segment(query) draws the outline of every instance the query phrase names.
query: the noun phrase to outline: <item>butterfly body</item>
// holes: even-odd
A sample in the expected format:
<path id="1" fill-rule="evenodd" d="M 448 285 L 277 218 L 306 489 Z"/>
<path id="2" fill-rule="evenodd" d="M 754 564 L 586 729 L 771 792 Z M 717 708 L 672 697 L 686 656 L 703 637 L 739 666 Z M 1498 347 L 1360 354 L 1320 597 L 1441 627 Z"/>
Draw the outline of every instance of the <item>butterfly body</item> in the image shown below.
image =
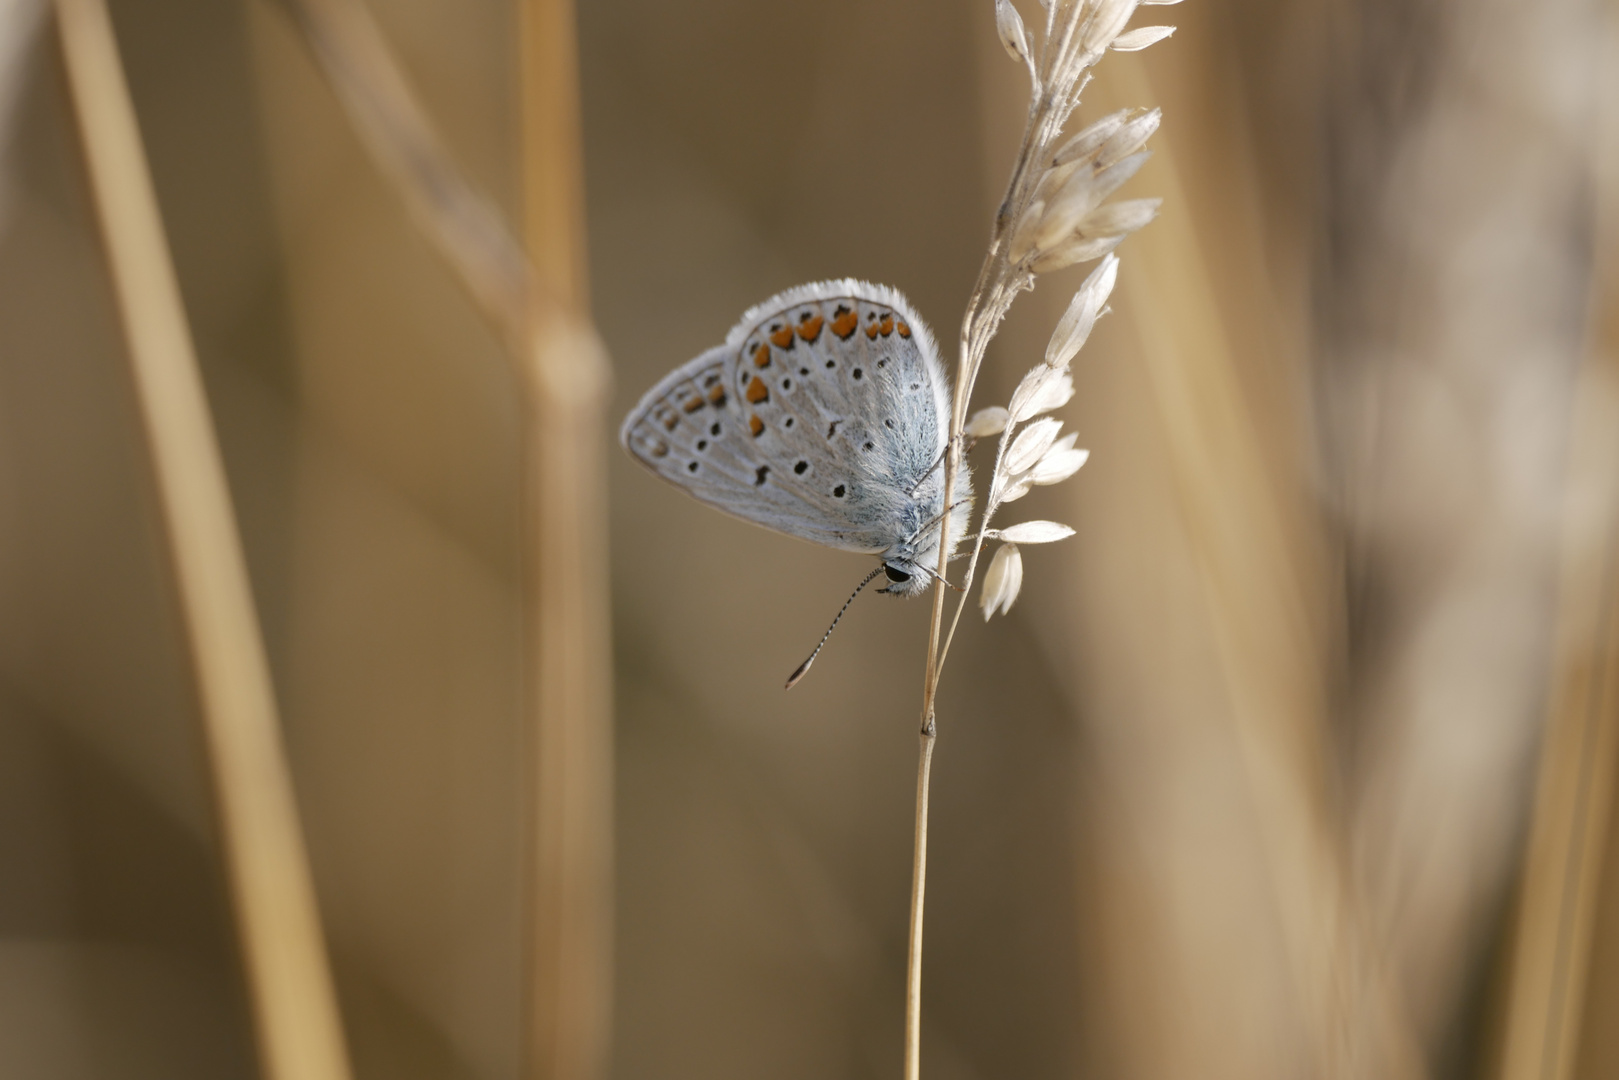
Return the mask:
<path id="1" fill-rule="evenodd" d="M 721 344 L 677 369 L 646 394 L 625 420 L 619 438 L 631 455 L 659 476 L 722 511 L 779 532 L 835 548 L 879 556 L 888 579 L 887 592 L 909 596 L 927 590 L 938 563 L 950 397 L 932 335 L 897 290 L 852 280 L 820 282 L 786 291 L 749 310 Z M 971 482 L 963 468 L 950 513 L 951 548 L 964 536 Z"/>

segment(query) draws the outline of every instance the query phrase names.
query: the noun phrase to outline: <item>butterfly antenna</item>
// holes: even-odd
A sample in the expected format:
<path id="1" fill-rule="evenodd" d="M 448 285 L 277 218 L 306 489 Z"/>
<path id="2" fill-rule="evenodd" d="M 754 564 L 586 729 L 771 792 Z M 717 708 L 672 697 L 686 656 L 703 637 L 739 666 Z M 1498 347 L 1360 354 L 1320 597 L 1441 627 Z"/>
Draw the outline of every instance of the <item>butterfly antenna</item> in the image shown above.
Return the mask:
<path id="1" fill-rule="evenodd" d="M 785 688 L 790 689 L 803 678 L 813 663 L 845 612 L 862 590 L 884 570 L 881 564 L 865 577 L 850 596 L 833 620 L 827 631 L 808 658 L 794 671 L 787 681 Z"/>

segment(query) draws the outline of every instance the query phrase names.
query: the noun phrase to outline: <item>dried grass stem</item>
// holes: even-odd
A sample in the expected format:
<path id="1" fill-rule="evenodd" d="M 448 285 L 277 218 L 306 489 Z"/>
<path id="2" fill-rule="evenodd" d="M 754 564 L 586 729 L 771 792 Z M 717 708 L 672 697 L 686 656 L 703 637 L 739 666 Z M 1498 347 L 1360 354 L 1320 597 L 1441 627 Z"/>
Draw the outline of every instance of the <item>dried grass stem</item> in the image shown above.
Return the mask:
<path id="1" fill-rule="evenodd" d="M 273 690 L 222 460 L 110 18 L 103 0 L 57 0 L 57 20 L 66 71 L 105 247 L 184 622 L 262 1069 L 268 1080 L 347 1080 L 350 1073 L 311 875 L 280 732 Z"/>
<path id="2" fill-rule="evenodd" d="M 1045 0 L 1046 21 L 1036 61 L 1026 50 L 1026 34 L 1016 12 L 1009 3 L 997 7 L 998 26 L 1010 52 L 1029 66 L 1033 88 L 1024 131 L 1004 195 L 994 219 L 989 245 L 963 318 L 950 421 L 943 490 L 944 506 L 952 506 L 959 477 L 969 403 L 987 348 L 1017 296 L 1034 285 L 1033 253 L 1012 250 L 1048 171 L 1055 144 L 1089 80 L 1087 72 L 1122 28 L 1135 3 L 1116 0 Z M 905 1067 L 906 1080 L 918 1080 L 923 900 L 925 894 L 928 790 L 936 730 L 937 689 L 945 658 L 977 571 L 986 527 L 1001 494 L 993 482 L 985 510 L 980 518 L 961 593 L 947 633 L 943 625 L 947 565 L 952 549 L 949 514 L 942 521 L 923 688 L 908 968 Z M 995 465 L 997 477 L 1013 431 L 1009 421 L 999 443 Z"/>
<path id="3" fill-rule="evenodd" d="M 300 29 L 373 159 L 472 300 L 505 340 L 524 404 L 524 565 L 527 728 L 523 1074 L 531 1080 L 593 1080 L 605 1073 L 611 998 L 611 687 L 606 558 L 605 460 L 608 363 L 586 311 L 572 7 L 563 0 L 528 0 L 524 7 L 524 158 L 529 250 L 448 156 L 368 10 L 356 0 L 280 0 Z"/>

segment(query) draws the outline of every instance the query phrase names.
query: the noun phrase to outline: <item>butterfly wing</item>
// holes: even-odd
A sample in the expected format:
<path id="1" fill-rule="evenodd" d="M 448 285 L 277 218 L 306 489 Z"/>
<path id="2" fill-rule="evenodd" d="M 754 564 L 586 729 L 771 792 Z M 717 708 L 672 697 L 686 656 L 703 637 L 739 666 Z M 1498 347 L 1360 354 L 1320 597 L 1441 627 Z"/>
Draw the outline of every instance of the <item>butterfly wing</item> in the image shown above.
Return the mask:
<path id="1" fill-rule="evenodd" d="M 624 422 L 620 438 L 629 453 L 653 472 L 724 512 L 787 534 L 840 549 L 875 553 L 887 550 L 937 513 L 937 481 L 930 483 L 946 444 L 949 398 L 930 333 L 901 294 L 881 286 L 846 280 L 803 286 L 781 294 L 749 311 L 720 345 L 674 371 L 645 396 Z"/>

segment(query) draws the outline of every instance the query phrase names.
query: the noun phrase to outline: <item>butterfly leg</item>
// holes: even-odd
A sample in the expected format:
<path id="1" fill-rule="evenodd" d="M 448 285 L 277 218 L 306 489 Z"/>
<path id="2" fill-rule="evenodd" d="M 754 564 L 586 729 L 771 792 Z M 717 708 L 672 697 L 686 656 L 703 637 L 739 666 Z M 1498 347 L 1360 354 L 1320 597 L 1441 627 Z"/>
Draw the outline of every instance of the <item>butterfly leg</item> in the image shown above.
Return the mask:
<path id="1" fill-rule="evenodd" d="M 941 521 L 945 515 L 964 505 L 971 505 L 972 501 L 970 496 L 957 501 L 946 510 L 942 512 L 915 530 L 905 538 L 905 543 L 909 543 Z"/>
<path id="2" fill-rule="evenodd" d="M 935 579 L 941 582 L 955 592 L 961 593 L 966 591 L 963 586 L 959 586 L 940 576 L 938 572 L 929 567 L 924 564 L 918 563 L 917 565 Z"/>
<path id="3" fill-rule="evenodd" d="M 945 460 L 948 449 L 941 451 L 927 470 L 921 474 L 907 493 L 913 495 L 923 482 L 942 466 Z M 964 456 L 975 448 L 979 439 L 964 432 L 955 437 L 964 443 L 961 451 Z"/>

